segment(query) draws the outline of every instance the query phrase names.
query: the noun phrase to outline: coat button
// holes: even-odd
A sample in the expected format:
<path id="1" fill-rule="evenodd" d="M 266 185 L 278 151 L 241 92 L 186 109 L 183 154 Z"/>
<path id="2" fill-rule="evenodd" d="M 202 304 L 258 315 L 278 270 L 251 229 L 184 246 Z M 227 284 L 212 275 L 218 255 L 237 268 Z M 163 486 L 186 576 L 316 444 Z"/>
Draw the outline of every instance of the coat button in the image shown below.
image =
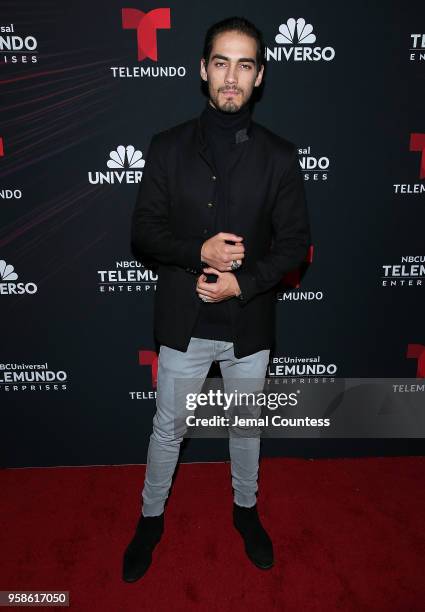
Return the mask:
<path id="1" fill-rule="evenodd" d="M 203 232 L 204 235 L 208 234 L 208 229 L 204 229 Z"/>
<path id="2" fill-rule="evenodd" d="M 216 180 L 216 176 L 214 175 L 212 175 L 211 178 L 212 180 Z"/>
<path id="3" fill-rule="evenodd" d="M 210 208 L 214 207 L 214 203 L 210 202 L 206 205 Z"/>

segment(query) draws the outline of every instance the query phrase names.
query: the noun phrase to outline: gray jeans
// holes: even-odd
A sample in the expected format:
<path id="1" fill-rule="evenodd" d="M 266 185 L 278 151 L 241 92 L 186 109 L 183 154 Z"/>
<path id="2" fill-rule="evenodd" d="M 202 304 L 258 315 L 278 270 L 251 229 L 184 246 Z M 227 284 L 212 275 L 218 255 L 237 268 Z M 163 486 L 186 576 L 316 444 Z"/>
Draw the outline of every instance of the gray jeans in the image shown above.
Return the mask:
<path id="1" fill-rule="evenodd" d="M 176 419 L 187 416 L 183 402 L 176 401 L 173 382 L 177 379 L 190 379 L 190 393 L 200 393 L 213 360 L 219 362 L 225 391 L 227 391 L 226 382 L 240 378 L 244 379 L 244 386 L 251 379 L 257 391 L 259 380 L 264 381 L 269 358 L 270 350 L 261 350 L 251 355 L 239 359 L 235 357 L 232 342 L 196 338 L 192 337 L 186 352 L 179 351 L 161 344 L 158 360 L 158 369 L 156 411 L 153 421 L 153 431 L 150 437 L 144 486 L 142 494 L 143 501 L 142 512 L 144 516 L 157 516 L 163 512 L 165 502 L 168 496 L 173 476 L 178 459 L 181 442 L 186 430 L 185 426 L 176 428 Z M 248 507 L 255 505 L 256 498 L 259 461 L 260 437 L 237 437 L 229 436 L 229 449 L 231 464 L 232 485 L 234 490 L 234 500 L 238 505 Z"/>

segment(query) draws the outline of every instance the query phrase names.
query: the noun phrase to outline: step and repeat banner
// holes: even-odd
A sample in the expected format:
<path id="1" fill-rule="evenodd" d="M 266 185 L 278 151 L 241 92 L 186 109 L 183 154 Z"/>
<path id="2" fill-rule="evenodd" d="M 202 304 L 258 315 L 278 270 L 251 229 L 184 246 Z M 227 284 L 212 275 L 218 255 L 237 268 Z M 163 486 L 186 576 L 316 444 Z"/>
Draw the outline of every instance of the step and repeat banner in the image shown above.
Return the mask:
<path id="1" fill-rule="evenodd" d="M 425 4 L 418 1 L 349 1 L 229 2 L 93 0 L 59 3 L 48 0 L 3 0 L 0 9 L 0 77 L 1 81 L 0 136 L 0 296 L 1 318 L 0 372 L 1 466 L 24 466 L 145 463 L 155 404 L 158 347 L 153 336 L 153 307 L 157 276 L 133 259 L 130 248 L 130 220 L 152 135 L 201 114 L 206 101 L 202 93 L 199 65 L 205 32 L 212 23 L 235 14 L 247 17 L 262 30 L 265 42 L 266 83 L 254 110 L 254 120 L 297 144 L 308 199 L 313 241 L 303 268 L 285 277 L 276 295 L 277 339 L 269 364 L 269 377 L 309 377 L 318 388 L 338 378 L 412 379 L 400 391 L 424 396 L 425 342 L 424 314 L 425 268 Z M 395 436 L 382 440 L 265 440 L 264 454 L 316 456 L 424 451 L 421 439 L 399 440 Z M 227 459 L 227 440 L 191 440 L 183 445 L 183 461 Z"/>

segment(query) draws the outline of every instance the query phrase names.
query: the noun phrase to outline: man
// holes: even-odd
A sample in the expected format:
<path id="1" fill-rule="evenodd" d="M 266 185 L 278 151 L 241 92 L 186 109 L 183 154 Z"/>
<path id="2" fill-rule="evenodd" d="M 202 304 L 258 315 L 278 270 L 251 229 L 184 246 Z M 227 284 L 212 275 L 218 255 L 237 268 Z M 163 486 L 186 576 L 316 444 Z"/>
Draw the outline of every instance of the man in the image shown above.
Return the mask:
<path id="1" fill-rule="evenodd" d="M 309 227 L 302 180 L 295 146 L 251 120 L 249 103 L 254 90 L 262 84 L 264 47 L 258 29 L 244 18 L 229 18 L 212 26 L 207 32 L 200 69 L 201 78 L 207 85 L 209 99 L 201 116 L 154 136 L 149 151 L 132 222 L 132 247 L 137 258 L 157 264 L 159 277 L 155 296 L 154 331 L 160 345 L 157 390 L 157 407 L 149 446 L 141 515 L 135 533 L 124 555 L 123 579 L 130 583 L 142 577 L 151 563 L 153 550 L 163 534 L 164 508 L 185 430 L 181 397 L 174 390 L 174 381 L 188 379 L 186 391 L 199 392 L 214 360 L 220 364 L 224 386 L 232 379 L 241 379 L 255 391 L 264 381 L 271 347 L 274 341 L 275 290 L 283 275 L 298 266 L 304 260 L 309 244 Z M 269 569 L 274 563 L 272 543 L 259 518 L 256 501 L 260 439 L 257 432 L 251 436 L 229 435 L 232 482 L 234 491 L 233 522 L 243 539 L 248 557 L 258 568 Z"/>

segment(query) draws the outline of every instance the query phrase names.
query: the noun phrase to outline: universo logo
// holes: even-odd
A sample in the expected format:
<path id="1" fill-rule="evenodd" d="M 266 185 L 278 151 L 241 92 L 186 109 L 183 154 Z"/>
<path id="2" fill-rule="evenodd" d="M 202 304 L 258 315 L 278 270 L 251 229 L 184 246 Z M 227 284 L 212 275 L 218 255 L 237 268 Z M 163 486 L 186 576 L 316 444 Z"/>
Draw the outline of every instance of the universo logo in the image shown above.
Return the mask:
<path id="1" fill-rule="evenodd" d="M 99 172 L 101 171 L 88 172 L 88 179 L 91 184 L 111 184 L 120 183 L 134 184 L 140 182 L 143 174 L 142 169 L 146 165 L 141 150 L 136 150 L 133 145 L 125 146 L 121 145 L 115 150 L 110 151 L 109 158 L 106 165 L 112 171 Z"/>
<path id="2" fill-rule="evenodd" d="M 14 283 L 18 278 L 18 274 L 16 273 L 13 265 L 7 264 L 5 260 L 0 260 L 0 295 L 11 295 L 34 294 L 36 293 L 38 289 L 36 284 L 32 282 L 24 283 L 25 282 Z"/>
<path id="3" fill-rule="evenodd" d="M 316 46 L 312 46 L 316 41 L 316 36 L 313 32 L 313 26 L 306 22 L 304 18 L 298 18 L 296 19 L 291 17 L 284 23 L 279 26 L 279 32 L 275 37 L 275 42 L 282 46 L 266 47 L 265 52 L 265 57 L 267 61 L 332 61 L 335 56 L 335 51 L 333 47 L 328 46 L 324 47 Z"/>
<path id="4" fill-rule="evenodd" d="M 136 8 L 122 8 L 122 26 L 124 30 L 135 30 L 137 35 L 137 58 L 139 62 L 149 59 L 158 63 L 157 30 L 166 29 L 171 29 L 171 21 L 170 8 L 160 8 L 154 9 L 146 13 Z M 110 68 L 114 78 L 167 77 L 184 77 L 187 69 L 183 66 L 173 66 L 147 65 L 145 66 L 115 66 Z"/>

